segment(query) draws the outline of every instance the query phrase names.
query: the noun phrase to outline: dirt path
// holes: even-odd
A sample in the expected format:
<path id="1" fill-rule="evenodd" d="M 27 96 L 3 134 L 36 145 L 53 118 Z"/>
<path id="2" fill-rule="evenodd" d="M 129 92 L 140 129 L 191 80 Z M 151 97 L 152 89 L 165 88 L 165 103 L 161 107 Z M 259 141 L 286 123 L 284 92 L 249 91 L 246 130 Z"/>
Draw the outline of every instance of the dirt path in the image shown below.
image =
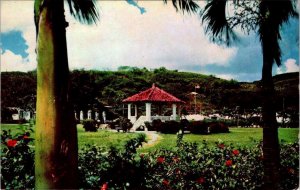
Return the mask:
<path id="1" fill-rule="evenodd" d="M 162 137 L 155 132 L 153 131 L 154 132 L 150 131 L 150 132 L 148 131 L 146 132 L 145 133 L 147 137 L 148 141 L 148 142 L 143 144 L 143 148 L 145 148 L 153 146 L 159 142 Z"/>

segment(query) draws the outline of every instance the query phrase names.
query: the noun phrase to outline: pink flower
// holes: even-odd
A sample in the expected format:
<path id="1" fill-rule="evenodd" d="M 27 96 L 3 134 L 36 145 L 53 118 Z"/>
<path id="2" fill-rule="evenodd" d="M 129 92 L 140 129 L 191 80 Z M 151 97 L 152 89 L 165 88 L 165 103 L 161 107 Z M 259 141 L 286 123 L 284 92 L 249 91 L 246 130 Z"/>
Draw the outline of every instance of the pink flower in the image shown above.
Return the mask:
<path id="1" fill-rule="evenodd" d="M 165 160 L 166 159 L 162 156 L 161 156 L 157 158 L 157 163 L 163 163 Z"/>
<path id="2" fill-rule="evenodd" d="M 15 147 L 18 141 L 17 140 L 9 139 L 7 142 L 7 146 L 10 147 Z"/>
<path id="3" fill-rule="evenodd" d="M 232 160 L 226 160 L 225 165 L 229 167 L 230 166 L 232 166 Z"/>
<path id="4" fill-rule="evenodd" d="M 236 149 L 231 152 L 236 156 L 239 154 L 239 150 L 236 150 Z"/>

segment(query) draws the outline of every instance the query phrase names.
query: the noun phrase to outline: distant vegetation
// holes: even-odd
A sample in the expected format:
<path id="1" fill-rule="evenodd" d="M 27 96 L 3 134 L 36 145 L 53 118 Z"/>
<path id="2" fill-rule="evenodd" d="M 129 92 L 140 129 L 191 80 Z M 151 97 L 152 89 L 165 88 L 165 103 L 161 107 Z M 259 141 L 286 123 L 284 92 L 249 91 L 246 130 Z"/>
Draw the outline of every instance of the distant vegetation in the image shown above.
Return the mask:
<path id="1" fill-rule="evenodd" d="M 197 94 L 197 111 L 201 110 L 207 113 L 213 113 L 214 110 L 221 110 L 225 107 L 228 109 L 236 109 L 237 105 L 241 111 L 245 110 L 254 109 L 261 106 L 259 89 L 260 81 L 250 83 L 240 82 L 233 80 L 228 80 L 220 79 L 214 76 L 187 72 L 180 72 L 176 70 L 168 70 L 164 67 L 151 70 L 144 68 L 122 66 L 116 71 L 75 70 L 71 72 L 71 97 L 74 103 L 74 109 L 78 111 L 92 109 L 101 104 L 112 106 L 115 111 L 122 114 L 122 100 L 129 96 L 151 87 L 154 83 L 161 88 L 186 102 L 186 110 L 193 113 L 195 107 L 194 100 L 194 96 L 189 93 L 195 91 L 195 86 L 199 84 L 200 88 L 196 89 Z M 19 107 L 25 109 L 35 109 L 36 93 L 36 71 L 26 73 L 18 72 L 1 72 L 1 83 L 1 110 L 3 119 L 6 107 Z M 299 93 L 298 89 L 299 81 L 299 72 L 274 76 L 275 87 L 277 92 L 275 110 L 280 111 L 299 113 Z"/>

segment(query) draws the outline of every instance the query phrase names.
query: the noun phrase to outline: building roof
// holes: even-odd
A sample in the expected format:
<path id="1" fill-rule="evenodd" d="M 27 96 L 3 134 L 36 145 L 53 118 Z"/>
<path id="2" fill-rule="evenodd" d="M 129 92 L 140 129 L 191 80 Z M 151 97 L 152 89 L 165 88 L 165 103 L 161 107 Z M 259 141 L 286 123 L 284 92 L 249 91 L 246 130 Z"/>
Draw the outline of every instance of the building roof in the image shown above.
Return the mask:
<path id="1" fill-rule="evenodd" d="M 183 103 L 185 102 L 181 100 L 172 95 L 165 91 L 155 86 L 155 84 L 153 84 L 152 87 L 146 90 L 134 95 L 123 100 L 123 103 L 142 102 L 160 102 L 177 103 Z"/>

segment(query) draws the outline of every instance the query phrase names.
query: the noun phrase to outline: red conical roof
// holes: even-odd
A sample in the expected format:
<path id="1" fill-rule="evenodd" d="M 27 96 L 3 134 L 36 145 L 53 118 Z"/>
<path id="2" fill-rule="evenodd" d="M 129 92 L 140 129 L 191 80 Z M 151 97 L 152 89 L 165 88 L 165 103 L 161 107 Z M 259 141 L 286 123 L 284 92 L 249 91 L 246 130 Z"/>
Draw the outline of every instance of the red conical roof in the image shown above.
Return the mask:
<path id="1" fill-rule="evenodd" d="M 124 103 L 137 102 L 162 102 L 179 103 L 183 103 L 185 102 L 181 100 L 163 90 L 155 86 L 155 84 L 154 84 L 151 86 L 153 87 L 146 90 L 134 95 L 123 100 Z"/>

